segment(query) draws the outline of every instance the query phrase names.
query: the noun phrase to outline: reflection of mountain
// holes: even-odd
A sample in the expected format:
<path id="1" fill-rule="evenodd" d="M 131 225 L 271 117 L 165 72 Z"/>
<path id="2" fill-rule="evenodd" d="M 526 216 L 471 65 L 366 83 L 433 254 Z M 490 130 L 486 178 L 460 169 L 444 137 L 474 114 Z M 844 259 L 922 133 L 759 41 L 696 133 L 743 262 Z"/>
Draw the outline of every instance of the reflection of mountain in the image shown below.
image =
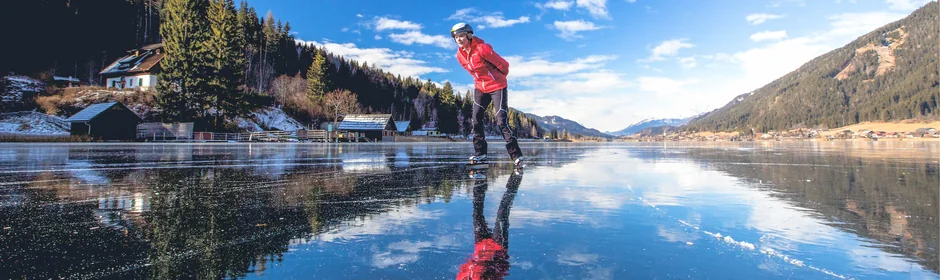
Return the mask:
<path id="1" fill-rule="evenodd" d="M 879 158 L 864 158 L 835 153 L 782 152 L 754 150 L 735 152 L 724 149 L 688 149 L 681 153 L 659 155 L 666 157 L 690 158 L 716 169 L 755 184 L 772 188 L 775 195 L 798 207 L 810 209 L 822 215 L 830 225 L 875 241 L 877 247 L 890 253 L 898 253 L 916 259 L 918 263 L 933 271 L 938 271 L 938 246 L 940 231 L 940 214 L 937 210 L 940 180 L 936 163 L 919 160 L 912 161 L 886 160 Z"/>

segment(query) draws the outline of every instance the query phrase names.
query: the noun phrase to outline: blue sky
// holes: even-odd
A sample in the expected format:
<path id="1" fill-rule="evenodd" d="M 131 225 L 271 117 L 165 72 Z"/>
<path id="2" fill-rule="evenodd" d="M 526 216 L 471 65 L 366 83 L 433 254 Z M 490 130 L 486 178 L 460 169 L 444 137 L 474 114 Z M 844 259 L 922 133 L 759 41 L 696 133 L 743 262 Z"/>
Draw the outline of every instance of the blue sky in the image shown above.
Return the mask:
<path id="1" fill-rule="evenodd" d="M 469 22 L 475 29 L 476 35 L 493 46 L 494 50 L 510 62 L 509 87 L 509 106 L 540 115 L 558 115 L 603 131 L 618 130 L 646 118 L 685 117 L 719 108 L 737 95 L 752 91 L 795 69 L 815 57 L 842 46 L 882 25 L 901 19 L 929 1 L 925 0 L 773 0 L 739 1 L 565 0 L 511 1 L 331 1 L 248 0 L 261 16 L 269 12 L 282 21 L 289 21 L 297 39 L 323 46 L 333 53 L 376 64 L 387 71 L 441 83 L 449 81 L 461 90 L 472 88 L 472 78 L 455 60 L 456 45 L 449 36 L 450 27 L 457 22 Z"/>

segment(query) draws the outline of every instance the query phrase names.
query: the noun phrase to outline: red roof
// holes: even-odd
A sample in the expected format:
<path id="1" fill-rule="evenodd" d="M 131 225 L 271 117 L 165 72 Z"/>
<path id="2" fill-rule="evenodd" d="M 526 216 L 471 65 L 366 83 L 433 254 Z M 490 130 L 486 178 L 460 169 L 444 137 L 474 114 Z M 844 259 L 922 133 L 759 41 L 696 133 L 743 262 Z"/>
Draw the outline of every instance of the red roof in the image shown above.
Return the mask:
<path id="1" fill-rule="evenodd" d="M 103 69 L 100 73 L 105 76 L 119 76 L 128 74 L 143 73 L 149 73 L 162 59 L 165 55 L 162 43 L 148 45 L 137 49 L 128 51 L 129 54 L 118 59 Z"/>

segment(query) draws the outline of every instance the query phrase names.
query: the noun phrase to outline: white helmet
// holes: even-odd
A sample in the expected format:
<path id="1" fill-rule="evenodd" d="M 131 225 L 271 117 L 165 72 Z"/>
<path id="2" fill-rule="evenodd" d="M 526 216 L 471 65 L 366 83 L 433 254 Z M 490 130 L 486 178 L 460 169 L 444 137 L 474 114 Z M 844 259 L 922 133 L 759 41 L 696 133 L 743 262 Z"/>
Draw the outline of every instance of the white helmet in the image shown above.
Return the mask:
<path id="1" fill-rule="evenodd" d="M 452 27 L 451 32 L 452 38 L 456 36 L 456 34 L 466 33 L 473 34 L 473 30 L 471 26 L 469 24 L 462 22 L 456 24 Z"/>

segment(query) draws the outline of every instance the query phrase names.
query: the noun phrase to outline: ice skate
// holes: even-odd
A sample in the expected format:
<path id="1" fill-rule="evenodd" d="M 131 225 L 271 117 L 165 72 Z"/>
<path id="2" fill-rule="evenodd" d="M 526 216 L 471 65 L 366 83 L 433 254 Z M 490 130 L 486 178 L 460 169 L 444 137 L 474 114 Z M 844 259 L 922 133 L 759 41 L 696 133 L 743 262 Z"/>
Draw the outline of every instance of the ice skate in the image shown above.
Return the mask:
<path id="1" fill-rule="evenodd" d="M 482 154 L 484 155 L 472 156 L 469 159 L 471 165 L 473 164 L 477 164 L 486 163 L 487 154 L 486 156 L 486 154 Z"/>
<path id="2" fill-rule="evenodd" d="M 520 169 L 526 167 L 526 163 L 525 162 L 524 157 L 520 156 L 514 160 L 514 165 L 516 169 Z"/>
<path id="3" fill-rule="evenodd" d="M 485 170 L 474 170 L 470 169 L 468 177 L 471 179 L 475 179 L 479 180 L 486 179 L 486 175 L 487 177 Z"/>

